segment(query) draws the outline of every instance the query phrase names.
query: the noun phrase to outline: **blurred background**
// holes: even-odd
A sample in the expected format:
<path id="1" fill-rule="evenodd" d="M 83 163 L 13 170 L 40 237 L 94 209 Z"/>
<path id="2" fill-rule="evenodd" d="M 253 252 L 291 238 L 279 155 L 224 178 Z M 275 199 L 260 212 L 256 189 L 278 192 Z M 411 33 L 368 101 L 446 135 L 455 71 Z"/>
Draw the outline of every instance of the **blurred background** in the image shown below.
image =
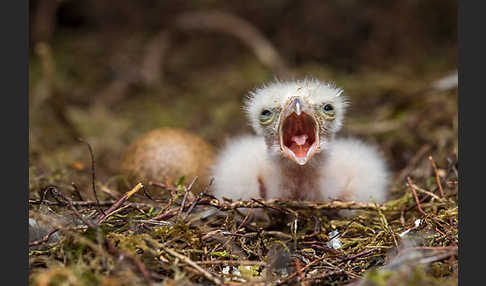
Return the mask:
<path id="1" fill-rule="evenodd" d="M 231 136 L 251 132 L 241 109 L 241 104 L 248 91 L 278 77 L 283 79 L 310 76 L 335 83 L 344 89 L 351 104 L 341 136 L 356 136 L 381 147 L 395 175 L 395 182 L 402 185 L 407 174 L 428 178 L 432 169 L 424 157 L 431 153 L 441 167 L 457 153 L 457 87 L 455 83 L 457 64 L 457 0 L 361 1 L 350 0 L 320 1 L 303 0 L 233 1 L 202 0 L 186 1 L 170 1 L 30 0 L 30 93 L 29 102 L 30 187 L 56 181 L 66 182 L 66 175 L 80 185 L 89 185 L 89 155 L 86 146 L 75 140 L 78 136 L 91 144 L 95 154 L 98 180 L 106 182 L 117 176 L 119 160 L 123 149 L 137 137 L 151 129 L 167 126 L 186 128 L 203 137 L 218 149 Z"/>

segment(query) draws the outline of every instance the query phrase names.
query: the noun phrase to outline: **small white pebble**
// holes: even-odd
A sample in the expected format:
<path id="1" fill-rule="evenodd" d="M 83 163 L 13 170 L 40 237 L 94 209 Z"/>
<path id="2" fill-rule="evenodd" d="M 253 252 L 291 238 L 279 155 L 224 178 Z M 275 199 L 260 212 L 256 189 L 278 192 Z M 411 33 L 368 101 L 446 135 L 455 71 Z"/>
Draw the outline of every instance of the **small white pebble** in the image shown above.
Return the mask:
<path id="1" fill-rule="evenodd" d="M 230 268 L 231 270 L 230 266 L 227 266 L 223 267 L 223 271 L 222 269 L 223 274 L 229 274 Z"/>
<path id="2" fill-rule="evenodd" d="M 241 273 L 237 267 L 233 266 L 233 274 L 237 276 L 241 276 Z"/>
<path id="3" fill-rule="evenodd" d="M 328 236 L 332 238 L 328 243 L 327 241 L 327 246 L 331 248 L 336 249 L 336 250 L 342 247 L 342 244 L 338 236 L 339 232 L 336 230 L 333 231 L 328 233 Z"/>
<path id="4" fill-rule="evenodd" d="M 398 235 L 401 237 L 405 236 L 407 234 L 412 230 L 416 228 L 420 225 L 421 221 L 421 219 L 418 219 L 414 221 L 414 225 L 415 225 L 414 227 L 404 231 L 400 234 Z"/>

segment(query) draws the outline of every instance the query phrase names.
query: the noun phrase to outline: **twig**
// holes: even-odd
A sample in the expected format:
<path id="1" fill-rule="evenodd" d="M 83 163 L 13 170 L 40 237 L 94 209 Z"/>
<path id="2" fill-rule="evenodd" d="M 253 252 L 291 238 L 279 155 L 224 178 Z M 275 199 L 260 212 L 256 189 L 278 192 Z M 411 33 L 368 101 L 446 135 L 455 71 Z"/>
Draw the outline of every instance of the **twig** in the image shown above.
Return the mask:
<path id="1" fill-rule="evenodd" d="M 57 202 L 46 200 L 35 200 L 29 199 L 28 203 L 31 204 L 37 205 L 38 204 L 45 204 L 50 206 L 54 206 L 65 205 L 65 203 L 61 202 Z M 74 206 L 84 207 L 88 207 L 97 206 L 99 202 L 93 201 L 71 201 Z M 143 203 L 132 202 L 131 205 L 138 208 L 149 207 L 147 208 L 153 207 L 157 207 L 151 204 Z M 101 206 L 110 206 L 117 202 L 118 201 L 111 200 L 109 201 L 100 201 L 99 204 Z"/>
<path id="2" fill-rule="evenodd" d="M 435 174 L 438 186 L 441 193 L 441 197 L 444 198 L 444 193 L 442 185 L 440 179 L 436 164 L 432 156 L 429 156 L 428 158 L 430 161 L 433 167 Z"/>
<path id="3" fill-rule="evenodd" d="M 260 261 L 259 261 L 239 260 L 210 260 L 206 261 L 195 261 L 195 263 L 202 265 L 234 265 L 253 266 L 264 266 L 266 262 Z"/>
<path id="4" fill-rule="evenodd" d="M 98 220 L 98 224 L 99 224 L 103 221 L 112 213 L 117 209 L 128 199 L 134 194 L 144 187 L 142 183 L 139 183 L 134 187 L 130 191 L 126 193 L 115 203 L 102 215 L 100 216 Z"/>
<path id="5" fill-rule="evenodd" d="M 189 258 L 169 248 L 168 248 L 161 246 L 164 251 L 177 258 L 196 269 L 196 270 L 209 280 L 215 283 L 216 284 L 220 285 L 223 283 L 222 282 L 221 278 L 220 278 L 215 275 L 213 275 L 201 267 L 195 262 L 193 261 Z"/>
<path id="6" fill-rule="evenodd" d="M 277 208 L 277 210 L 282 211 L 279 207 L 282 207 L 292 209 L 314 209 L 318 210 L 327 209 L 356 209 L 375 210 L 379 208 L 384 211 L 388 210 L 386 206 L 370 203 L 365 203 L 350 201 L 343 201 L 317 202 L 307 201 L 296 201 L 290 200 L 274 199 L 263 201 L 264 200 L 250 201 L 237 201 L 229 203 L 223 202 L 216 199 L 206 200 L 208 199 L 201 199 L 200 205 L 209 205 L 217 208 L 222 211 L 240 208 Z"/>
<path id="7" fill-rule="evenodd" d="M 412 192 L 418 208 L 419 212 L 426 216 L 428 215 L 422 210 L 419 199 L 413 186 L 413 184 L 410 178 L 411 177 L 407 177 L 408 184 Z"/>
<path id="8" fill-rule="evenodd" d="M 189 191 L 187 188 L 184 194 L 183 199 L 180 206 L 178 214 L 178 216 L 179 218 L 182 213 L 184 209 L 186 201 Z"/>
<path id="9" fill-rule="evenodd" d="M 197 183 L 198 177 L 199 176 L 195 176 L 194 178 L 187 188 L 187 191 L 190 191 L 195 183 L 196 181 Z"/>
<path id="10" fill-rule="evenodd" d="M 281 285 L 292 279 L 296 277 L 299 273 L 298 271 L 297 271 L 293 273 L 281 280 L 276 283 L 276 285 Z M 313 265 L 324 260 L 326 257 L 327 256 L 323 256 L 319 258 L 318 258 L 306 265 L 301 269 L 301 272 L 305 271 L 307 269 Z"/>
<path id="11" fill-rule="evenodd" d="M 75 193 L 77 196 L 79 201 L 83 201 L 84 200 L 77 186 L 73 181 L 71 184 L 73 188 Z"/>
<path id="12" fill-rule="evenodd" d="M 149 183 L 147 183 L 151 186 L 154 186 L 162 188 L 168 190 L 172 191 L 176 191 L 177 189 L 173 186 L 168 185 L 170 184 L 166 184 L 159 182 L 153 181 L 149 181 Z"/>
<path id="13" fill-rule="evenodd" d="M 40 239 L 35 241 L 33 241 L 29 243 L 29 247 L 31 247 L 39 245 L 48 241 L 51 235 L 52 235 L 58 231 L 59 229 L 57 228 L 55 229 L 53 229 L 47 233 L 47 234 Z"/>
<path id="14" fill-rule="evenodd" d="M 68 198 L 61 192 L 56 189 L 56 187 L 50 187 L 52 188 L 51 191 L 53 194 L 60 195 L 68 204 L 71 209 L 78 218 L 84 223 L 88 226 L 94 229 L 98 226 L 94 224 L 90 221 L 84 218 L 79 212 L 73 204 L 72 202 L 73 201 Z"/>
<path id="15" fill-rule="evenodd" d="M 423 189 L 414 184 L 412 184 L 412 186 L 415 190 L 423 193 L 428 195 L 441 202 L 445 201 L 444 200 L 444 199 L 439 197 L 433 193 L 429 191 Z"/>
<path id="16" fill-rule="evenodd" d="M 301 281 L 303 281 L 304 277 L 302 270 L 301 263 L 300 265 L 300 260 L 297 258 L 295 258 L 295 263 L 297 271 Z M 308 284 L 305 282 L 301 282 L 303 283 L 301 284 L 306 286 Z"/>
<path id="17" fill-rule="evenodd" d="M 215 11 L 198 11 L 196 12 L 186 12 L 179 15 L 175 18 L 174 26 L 180 29 L 187 30 L 202 30 L 200 29 L 212 30 L 232 35 L 240 40 L 251 49 L 259 60 L 272 71 L 279 75 L 284 77 L 291 74 L 285 62 L 271 42 L 253 25 L 249 22 L 241 18 L 227 12 Z"/>
<path id="18" fill-rule="evenodd" d="M 274 199 L 265 201 L 261 200 L 257 201 L 237 201 L 229 203 L 221 201 L 211 196 L 208 198 L 201 198 L 197 204 L 200 205 L 211 206 L 223 211 L 231 210 L 239 208 L 254 208 L 283 207 L 291 209 L 315 209 L 317 210 L 332 209 L 338 210 L 343 209 L 350 209 L 375 210 L 378 208 L 384 211 L 390 210 L 389 207 L 382 205 L 370 203 L 365 203 L 350 201 L 347 202 L 343 201 L 317 202 L 307 201 L 297 201 Z M 97 204 L 105 206 L 112 205 L 118 201 L 110 200 L 112 201 L 102 201 L 98 202 L 92 201 L 72 201 L 73 205 L 78 206 L 96 206 Z M 29 199 L 29 204 L 61 205 L 63 203 L 44 200 L 35 200 Z M 146 203 L 132 203 L 133 206 L 142 207 L 159 207 Z M 201 195 L 208 196 L 207 194 L 203 194 Z"/>
<path id="19" fill-rule="evenodd" d="M 250 209 L 247 214 L 244 218 L 242 222 L 240 224 L 236 229 L 237 232 L 244 226 L 250 216 L 252 212 L 252 209 Z"/>
<path id="20" fill-rule="evenodd" d="M 354 255 L 349 256 L 342 259 L 341 260 L 340 262 L 344 262 L 350 260 L 352 260 L 356 258 L 368 255 L 376 251 L 377 249 L 378 248 L 373 248 L 371 249 L 365 250 Z"/>
<path id="21" fill-rule="evenodd" d="M 102 209 L 99 205 L 99 201 L 97 195 L 95 183 L 95 163 L 94 154 L 91 145 L 87 142 L 80 138 L 78 138 L 78 141 L 87 145 L 90 154 L 91 160 L 91 164 L 92 184 L 92 188 L 96 202 L 98 203 L 98 209 L 104 216 L 105 214 Z"/>
<path id="22" fill-rule="evenodd" d="M 188 217 L 194 208 L 198 203 L 200 201 L 200 197 L 198 196 L 192 203 L 188 210 L 187 211 L 184 216 L 184 219 Z"/>

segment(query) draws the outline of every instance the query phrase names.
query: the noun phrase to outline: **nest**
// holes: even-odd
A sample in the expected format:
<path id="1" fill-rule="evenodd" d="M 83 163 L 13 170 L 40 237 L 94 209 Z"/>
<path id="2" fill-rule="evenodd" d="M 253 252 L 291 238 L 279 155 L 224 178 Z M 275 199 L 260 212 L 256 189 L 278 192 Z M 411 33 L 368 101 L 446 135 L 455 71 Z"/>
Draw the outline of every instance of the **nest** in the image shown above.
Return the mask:
<path id="1" fill-rule="evenodd" d="M 44 233 L 29 243 L 30 280 L 33 285 L 44 285 L 64 283 L 75 285 L 134 285 L 251 284 L 262 285 L 315 284 L 338 285 L 457 285 L 458 216 L 456 163 L 451 161 L 441 177 L 433 159 L 429 158 L 434 168 L 434 176 L 425 180 L 427 186 L 422 186 L 407 177 L 407 184 L 397 187 L 398 198 L 382 204 L 334 201 L 330 202 L 304 202 L 279 200 L 221 201 L 204 192 L 200 194 L 191 193 L 191 188 L 195 181 L 185 185 L 183 178 L 175 185 L 157 182 L 149 183 L 162 191 L 158 195 L 149 194 L 140 183 L 116 200 L 86 200 L 75 190 L 52 184 L 42 188 L 38 195 L 29 199 L 30 217 L 44 227 Z M 257 212 L 263 213 L 265 219 L 258 219 L 253 215 Z"/>

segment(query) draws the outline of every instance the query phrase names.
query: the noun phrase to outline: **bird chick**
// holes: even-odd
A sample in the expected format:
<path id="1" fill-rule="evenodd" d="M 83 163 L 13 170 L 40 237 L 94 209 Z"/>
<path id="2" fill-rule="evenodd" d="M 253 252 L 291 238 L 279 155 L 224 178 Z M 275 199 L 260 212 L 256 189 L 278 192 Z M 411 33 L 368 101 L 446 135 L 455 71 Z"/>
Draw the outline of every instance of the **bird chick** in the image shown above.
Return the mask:
<path id="1" fill-rule="evenodd" d="M 341 89 L 314 79 L 307 79 L 302 81 L 274 82 L 250 93 L 244 105 L 250 123 L 257 135 L 245 136 L 230 141 L 217 158 L 212 173 L 215 179 L 212 189 L 213 194 L 219 198 L 225 197 L 235 200 L 248 200 L 252 198 L 265 199 L 274 199 L 278 198 L 298 200 L 321 201 L 327 200 L 368 201 L 372 198 L 378 202 L 384 202 L 386 195 L 388 173 L 384 160 L 375 148 L 355 139 L 334 139 L 336 132 L 340 130 L 348 103 Z"/>

